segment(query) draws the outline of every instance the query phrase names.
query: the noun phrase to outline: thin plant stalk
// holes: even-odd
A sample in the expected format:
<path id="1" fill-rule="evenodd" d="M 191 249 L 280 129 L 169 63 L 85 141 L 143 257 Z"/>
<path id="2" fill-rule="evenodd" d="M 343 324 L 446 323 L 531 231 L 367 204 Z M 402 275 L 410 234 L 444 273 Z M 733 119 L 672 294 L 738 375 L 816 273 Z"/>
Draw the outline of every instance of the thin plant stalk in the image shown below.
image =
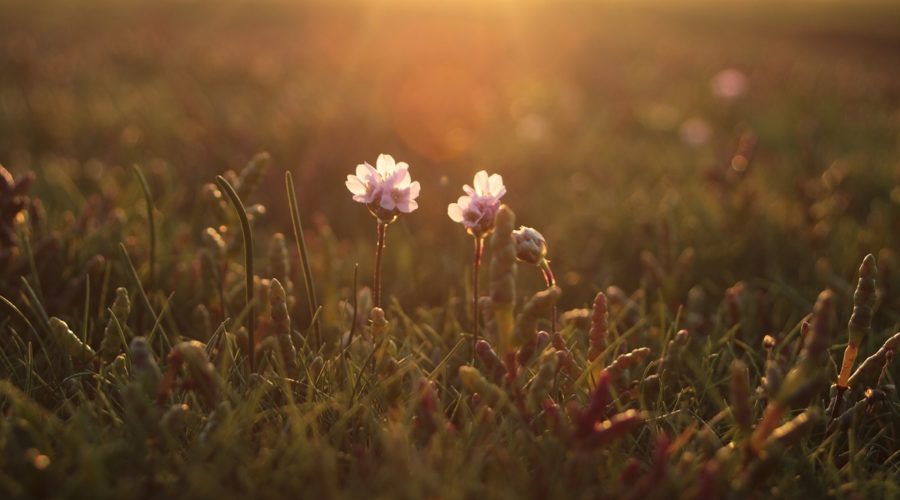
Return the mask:
<path id="1" fill-rule="evenodd" d="M 479 276 L 480 266 L 483 254 L 484 244 L 484 238 L 480 236 L 475 236 L 473 270 L 473 300 L 472 304 L 473 318 L 473 361 L 476 354 L 475 348 L 479 339 L 479 312 L 478 308 L 479 294 Z"/>
<path id="2" fill-rule="evenodd" d="M 383 252 L 385 244 L 385 236 L 387 224 L 379 219 L 377 223 L 377 237 L 375 261 L 374 281 L 373 286 L 373 300 L 375 307 L 381 307 L 381 265 Z"/>
<path id="3" fill-rule="evenodd" d="M 240 220 L 244 245 L 246 289 L 245 294 L 248 313 L 247 321 L 248 335 L 247 342 L 248 346 L 249 368 L 251 373 L 255 372 L 255 344 L 254 339 L 256 318 L 253 295 L 254 291 L 253 280 L 254 276 L 253 269 L 253 256 L 252 233 L 245 207 L 231 184 L 223 176 L 216 176 L 216 182 L 228 197 Z"/>
<path id="4" fill-rule="evenodd" d="M 145 286 L 148 294 L 152 294 L 155 285 L 156 253 L 156 235 L 154 209 L 153 199 L 146 178 L 138 165 L 133 165 L 132 168 L 140 184 L 145 201 L 149 228 L 149 272 Z M 143 321 L 143 309 L 138 309 L 136 316 L 136 323 L 138 335 L 142 335 Z"/>
<path id="5" fill-rule="evenodd" d="M 313 322 L 316 340 L 317 348 L 321 346 L 321 329 L 315 313 L 318 307 L 313 278 L 309 261 L 309 255 L 303 232 L 297 200 L 291 173 L 287 170 L 285 173 L 285 182 L 293 230 L 298 252 L 300 256 L 307 295 L 307 300 L 310 317 Z"/>
<path id="6" fill-rule="evenodd" d="M 542 273 L 548 288 L 550 288 L 556 285 L 556 280 L 547 260 L 543 259 L 540 265 Z M 553 307 L 551 318 L 552 333 L 556 333 L 557 327 L 557 307 L 555 304 Z"/>

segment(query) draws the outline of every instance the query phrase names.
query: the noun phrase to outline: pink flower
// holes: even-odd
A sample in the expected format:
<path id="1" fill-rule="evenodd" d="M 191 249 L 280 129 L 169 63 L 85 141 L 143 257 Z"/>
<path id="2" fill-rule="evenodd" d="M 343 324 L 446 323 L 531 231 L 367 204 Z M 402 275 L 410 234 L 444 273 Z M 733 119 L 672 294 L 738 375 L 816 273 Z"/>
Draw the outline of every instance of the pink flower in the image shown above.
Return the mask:
<path id="1" fill-rule="evenodd" d="M 383 220 L 390 220 L 402 213 L 409 213 L 417 209 L 418 205 L 415 199 L 420 195 L 420 182 L 413 182 L 408 171 L 409 165 L 404 162 L 396 162 L 391 155 L 380 154 L 374 168 L 368 163 L 358 165 L 356 169 L 356 175 L 348 175 L 345 184 L 353 196 L 353 200 L 365 204 L 373 214 Z"/>
<path id="2" fill-rule="evenodd" d="M 494 218 L 500 206 L 500 198 L 507 192 L 500 174 L 489 175 L 483 170 L 476 173 L 473 183 L 474 188 L 466 184 L 463 188 L 466 195 L 460 197 L 456 203 L 449 204 L 447 212 L 449 217 L 455 222 L 462 223 L 470 233 L 477 237 L 484 237 L 494 230 Z"/>

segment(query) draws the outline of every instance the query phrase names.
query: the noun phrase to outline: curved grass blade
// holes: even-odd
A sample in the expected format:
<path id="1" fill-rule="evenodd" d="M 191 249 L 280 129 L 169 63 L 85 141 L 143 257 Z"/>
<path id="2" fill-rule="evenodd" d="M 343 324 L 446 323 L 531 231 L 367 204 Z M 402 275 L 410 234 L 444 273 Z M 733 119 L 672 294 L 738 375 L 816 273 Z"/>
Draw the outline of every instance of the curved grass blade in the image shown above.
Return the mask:
<path id="1" fill-rule="evenodd" d="M 249 311 L 247 319 L 248 337 L 248 352 L 250 372 L 254 373 L 255 363 L 254 343 L 255 329 L 255 308 L 253 302 L 253 256 L 252 233 L 245 207 L 233 187 L 222 175 L 216 177 L 216 181 L 219 186 L 227 195 L 240 220 L 242 231 L 245 259 L 246 299 L 247 307 Z"/>

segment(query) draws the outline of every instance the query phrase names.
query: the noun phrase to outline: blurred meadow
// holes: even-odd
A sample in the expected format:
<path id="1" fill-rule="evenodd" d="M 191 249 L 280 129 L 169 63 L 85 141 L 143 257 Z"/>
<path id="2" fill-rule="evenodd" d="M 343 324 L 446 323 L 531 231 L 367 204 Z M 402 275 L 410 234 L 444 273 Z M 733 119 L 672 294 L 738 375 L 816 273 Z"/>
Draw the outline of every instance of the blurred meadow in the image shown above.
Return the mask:
<path id="1" fill-rule="evenodd" d="M 599 286 L 613 282 L 635 288 L 641 275 L 640 250 L 652 251 L 669 267 L 683 250 L 693 247 L 704 280 L 721 287 L 742 279 L 781 280 L 818 287 L 813 266 L 822 258 L 845 277 L 862 253 L 896 247 L 897 225 L 889 226 L 900 193 L 891 194 L 899 175 L 898 126 L 900 115 L 900 7 L 880 4 L 713 2 L 636 3 L 468 2 L 444 5 L 427 2 L 150 2 L 93 0 L 89 2 L 8 2 L 3 6 L 0 135 L 3 163 L 14 172 L 33 168 L 39 175 L 37 188 L 55 207 L 73 209 L 98 191 L 98 182 L 136 163 L 147 169 L 157 196 L 171 196 L 179 214 L 190 213 L 197 199 L 186 187 L 197 186 L 225 170 L 242 166 L 256 151 L 270 152 L 276 169 L 293 171 L 306 214 L 325 218 L 345 245 L 349 261 L 369 266 L 371 222 L 349 200 L 341 181 L 356 165 L 385 152 L 409 163 L 423 186 L 422 207 L 391 242 L 398 257 L 387 262 L 406 282 L 392 293 L 440 303 L 457 281 L 469 245 L 444 212 L 476 169 L 503 174 L 521 222 L 542 229 L 567 286 L 564 304 L 583 304 Z M 266 226 L 286 231 L 287 213 L 278 176 L 265 178 Z M 715 91 L 715 76 L 736 69 L 741 89 Z M 826 191 L 836 191 L 833 206 L 815 206 Z M 732 160 L 742 153 L 748 158 L 732 169 Z"/>
<path id="2" fill-rule="evenodd" d="M 396 329 L 400 373 L 410 358 L 439 385 L 438 405 L 461 430 L 464 402 L 455 368 L 473 355 L 453 347 L 470 326 L 471 239 L 446 213 L 478 169 L 502 175 L 517 222 L 542 231 L 561 290 L 562 332 L 580 370 L 594 373 L 578 349 L 587 345 L 586 317 L 564 312 L 591 307 L 597 293 L 615 285 L 642 320 L 610 320 L 661 356 L 680 327 L 705 335 L 697 353 L 729 352 L 685 370 L 665 406 L 635 405 L 656 419 L 690 401 L 697 421 L 713 419 L 728 396 L 730 362 L 743 357 L 754 381 L 765 373 L 764 334 L 794 343 L 821 290 L 832 289 L 829 378 L 840 365 L 860 262 L 869 253 L 878 261 L 878 303 L 859 360 L 877 351 L 900 323 L 900 2 L 744 1 L 339 0 L 335 1 L 240 0 L 0 0 L 0 162 L 15 178 L 34 172 L 31 215 L 0 212 L 13 237 L 0 252 L 0 293 L 40 331 L 49 316 L 60 316 L 87 343 L 98 347 L 117 287 L 128 287 L 133 311 L 122 340 L 166 326 L 170 343 L 154 347 L 161 363 L 177 340 L 222 334 L 229 297 L 208 295 L 201 282 L 205 227 L 215 228 L 225 240 L 223 281 L 237 289 L 242 282 L 240 230 L 231 207 L 209 197 L 216 174 L 241 170 L 258 152 L 269 152 L 272 164 L 243 201 L 251 211 L 260 280 L 275 276 L 273 233 L 284 233 L 292 264 L 288 303 L 298 337 L 310 323 L 282 172 L 293 174 L 326 348 L 306 352 L 330 369 L 337 365 L 356 299 L 353 270 L 358 263 L 357 288 L 372 286 L 375 221 L 343 185 L 356 166 L 385 152 L 409 164 L 411 177 L 422 184 L 418 210 L 389 226 L 384 263 L 385 310 Z M 505 491 L 499 471 L 531 442 L 507 427 L 500 433 L 521 446 L 506 456 L 466 465 L 452 444 L 416 463 L 365 461 L 366 436 L 392 435 L 393 396 L 377 395 L 373 419 L 341 437 L 325 433 L 338 470 L 273 479 L 257 495 L 308 489 L 310 496 L 359 496 L 370 480 L 373 494 L 399 498 L 522 497 L 571 493 L 576 499 L 641 493 L 624 480 L 605 494 L 593 458 L 546 454 L 507 474 L 520 481 Z M 109 440 L 71 445 L 101 457 L 87 473 L 66 452 L 66 439 L 46 438 L 65 467 L 47 482 L 16 475 L 18 454 L 4 454 L 0 491 L 23 497 L 173 493 L 200 495 L 216 492 L 212 474 L 183 464 L 215 460 L 183 441 L 147 462 L 156 475 L 130 483 L 101 479 L 125 470 L 136 477 L 142 459 L 113 463 L 133 436 L 118 429 Z M 762 494 L 897 497 L 900 434 L 896 363 L 877 380 L 888 395 L 879 409 L 879 452 L 847 460 L 831 430 L 803 448 L 830 465 L 800 464 L 763 487 Z M 9 416 L 35 402 L 62 420 L 35 434 L 58 437 L 67 418 L 82 432 L 123 425 L 128 404 L 77 413 L 115 386 L 85 381 L 82 396 L 72 396 L 54 354 L 38 354 L 37 337 L 12 314 L 0 318 L 0 332 L 18 331 L 25 340 L 3 344 L 1 405 Z M 616 478 L 627 458 L 639 460 L 638 470 L 653 474 L 656 431 L 615 447 L 603 459 Z M 749 486 L 706 490 L 672 478 L 666 487 L 684 497 L 750 496 Z M 118 243 L 123 242 L 160 316 L 157 327 L 134 287 Z M 347 399 L 344 365 L 305 402 Z M 701 463 L 699 450 L 685 460 L 690 422 L 678 420 L 665 429 L 678 443 L 671 460 Z M 545 286 L 540 273 L 519 265 L 517 306 Z M 146 199 L 132 166 L 144 173 L 155 209 L 155 262 L 151 267 Z M 556 402 L 583 401 L 595 388 L 557 382 Z M 236 405 L 247 378 L 214 359 Z M 276 447 L 278 428 L 245 448 L 259 460 Z M 234 495 L 267 478 L 261 469 L 230 484 Z M 414 378 L 404 381 L 399 406 L 420 404 Z M 364 353 L 355 359 L 352 403 L 369 359 Z M 198 303 L 212 314 L 211 331 L 196 333 Z M 389 481 L 416 470 L 423 477 L 406 491 Z M 442 491 L 439 477 L 461 469 L 459 483 Z M 422 355 L 416 335 L 444 339 Z M 245 430 L 265 427 L 270 415 L 243 420 Z M 190 401 L 203 423 L 214 403 Z M 487 447 L 484 435 L 468 430 L 466 445 Z M 6 430 L 0 448 L 14 449 L 16 432 Z M 624 340 L 603 359 L 640 346 Z M 560 483 L 547 478 L 568 470 L 572 491 Z M 337 478 L 332 485 L 307 486 L 316 476 Z M 75 372 L 112 380 L 87 364 Z M 755 399 L 754 420 L 766 408 L 764 394 Z M 827 401 L 827 385 L 811 406 Z M 656 369 L 631 373 L 638 382 Z M 390 456 L 390 439 L 378 453 Z M 176 479 L 189 470 L 197 480 Z"/>

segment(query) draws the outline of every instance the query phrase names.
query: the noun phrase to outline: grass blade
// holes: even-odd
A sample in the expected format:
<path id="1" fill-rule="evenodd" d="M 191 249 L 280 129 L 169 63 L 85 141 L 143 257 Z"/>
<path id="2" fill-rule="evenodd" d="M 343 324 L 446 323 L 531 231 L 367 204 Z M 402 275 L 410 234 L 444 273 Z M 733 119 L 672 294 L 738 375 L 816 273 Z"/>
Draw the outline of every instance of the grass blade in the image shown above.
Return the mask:
<path id="1" fill-rule="evenodd" d="M 255 365 L 254 340 L 256 315 L 253 298 L 254 289 L 253 284 L 253 256 L 252 233 L 245 207 L 231 184 L 223 176 L 217 176 L 216 181 L 220 188 L 225 192 L 240 220 L 244 245 L 246 289 L 246 300 L 248 311 L 247 323 L 248 333 L 248 352 L 250 372 L 254 372 Z"/>
<path id="2" fill-rule="evenodd" d="M 318 308 L 312 273 L 310 268 L 308 251 L 303 232 L 297 200 L 291 173 L 287 170 L 285 173 L 285 186 L 289 203 L 289 208 L 295 240 L 300 257 L 307 295 L 307 299 L 310 317 L 313 322 L 317 347 L 321 345 L 321 331 L 319 323 L 315 318 L 315 312 Z"/>

